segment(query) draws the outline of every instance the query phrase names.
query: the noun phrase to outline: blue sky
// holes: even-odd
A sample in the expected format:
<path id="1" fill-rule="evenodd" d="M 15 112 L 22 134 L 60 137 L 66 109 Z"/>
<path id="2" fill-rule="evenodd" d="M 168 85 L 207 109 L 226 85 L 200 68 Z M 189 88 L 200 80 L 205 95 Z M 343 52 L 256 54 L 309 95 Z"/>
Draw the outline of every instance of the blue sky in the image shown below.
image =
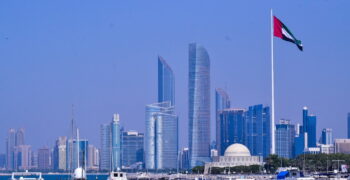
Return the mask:
<path id="1" fill-rule="evenodd" d="M 312 1 L 200 1 L 98 1 L 15 1 L 5 0 L 0 3 L 0 152 L 4 152 L 7 129 L 24 127 L 26 131 L 26 142 L 36 148 L 46 145 L 52 146 L 56 137 L 69 134 L 69 122 L 71 118 L 71 104 L 75 105 L 75 118 L 81 130 L 81 136 L 88 138 L 92 144 L 99 146 L 99 124 L 111 122 L 113 113 L 120 113 L 122 123 L 127 130 L 144 131 L 145 105 L 157 101 L 157 55 L 163 56 L 174 71 L 176 78 L 176 108 L 180 122 L 180 147 L 187 146 L 188 117 L 187 119 L 188 43 L 195 42 L 202 44 L 208 51 L 211 61 L 212 130 L 214 130 L 214 89 L 218 87 L 226 88 L 231 98 L 233 107 L 246 107 L 256 104 L 270 105 L 270 7 L 275 13 L 304 44 L 304 52 L 300 52 L 295 45 L 275 38 L 276 108 L 276 119 L 284 118 L 291 119 L 294 123 L 301 122 L 301 111 L 303 106 L 308 106 L 311 112 L 318 116 L 318 133 L 324 127 L 334 128 L 334 137 L 346 137 L 346 116 L 350 109 L 350 59 L 349 42 L 350 22 L 349 1 L 345 0 L 332 1 L 328 0 Z"/>

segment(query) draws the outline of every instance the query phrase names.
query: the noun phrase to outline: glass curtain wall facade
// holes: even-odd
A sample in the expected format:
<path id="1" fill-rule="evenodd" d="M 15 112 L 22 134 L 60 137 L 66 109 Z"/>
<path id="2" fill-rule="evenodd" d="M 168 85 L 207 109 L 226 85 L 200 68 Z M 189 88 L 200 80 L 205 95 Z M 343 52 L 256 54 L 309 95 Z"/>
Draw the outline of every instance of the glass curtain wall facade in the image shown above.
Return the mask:
<path id="1" fill-rule="evenodd" d="M 325 145 L 333 144 L 333 136 L 332 129 L 328 128 L 324 128 L 322 131 L 321 140 L 321 144 L 327 144 Z"/>
<path id="2" fill-rule="evenodd" d="M 230 108 L 230 100 L 228 95 L 223 89 L 219 88 L 218 87 L 215 91 L 215 102 L 216 112 L 215 110 L 216 116 L 216 148 L 221 156 L 222 154 L 223 156 L 222 152 L 226 149 L 221 149 L 221 133 L 220 129 L 222 128 L 220 118 L 220 114 L 222 110 Z"/>
<path id="3" fill-rule="evenodd" d="M 308 115 L 307 131 L 308 143 L 308 147 L 317 147 L 316 144 L 316 125 L 317 119 L 315 115 L 310 115 L 309 117 Z"/>
<path id="4" fill-rule="evenodd" d="M 88 157 L 88 141 L 84 139 L 80 139 L 78 142 L 76 139 L 69 139 L 67 142 L 67 150 L 66 148 L 67 154 L 67 169 L 72 170 L 73 170 L 79 167 L 78 166 L 86 168 L 87 167 Z M 79 154 L 79 163 L 78 160 L 78 152 Z"/>
<path id="5" fill-rule="evenodd" d="M 245 121 L 245 109 L 223 109 L 225 110 L 221 111 L 219 117 L 220 117 L 220 121 L 221 127 L 219 130 L 221 139 L 219 141 L 220 146 L 219 149 L 221 150 L 218 154 L 223 155 L 227 147 L 235 143 L 245 144 Z"/>
<path id="6" fill-rule="evenodd" d="M 158 56 L 158 102 L 165 102 L 169 101 L 171 106 L 174 106 L 175 104 L 175 80 L 174 75 L 172 70 L 165 60 L 160 56 Z"/>
<path id="7" fill-rule="evenodd" d="M 112 167 L 115 171 L 119 169 L 121 169 L 121 142 L 120 137 L 121 139 L 120 125 L 119 118 L 119 114 L 114 114 L 113 120 L 111 124 L 111 130 L 112 136 L 111 134 L 112 146 Z"/>
<path id="8" fill-rule="evenodd" d="M 142 165 L 143 161 L 143 156 L 144 150 L 143 152 L 144 140 L 144 135 L 143 133 L 139 133 L 135 131 L 126 131 L 128 132 L 123 132 L 122 137 L 122 164 L 123 168 L 135 169 L 139 167 L 139 165 Z"/>
<path id="9" fill-rule="evenodd" d="M 294 145 L 295 131 L 295 127 L 292 123 L 291 125 L 289 120 L 280 120 L 278 125 L 277 123 L 276 126 L 276 134 L 275 132 L 276 138 L 276 153 L 279 157 L 288 158 L 292 158 L 293 156 Z"/>
<path id="10" fill-rule="evenodd" d="M 111 146 L 111 128 L 110 124 L 102 124 L 100 127 L 100 166 L 100 170 L 103 171 L 110 171 L 111 169 L 111 164 L 112 160 L 111 155 L 112 154 L 111 151 L 112 147 Z"/>
<path id="11" fill-rule="evenodd" d="M 6 164 L 7 162 L 6 169 L 9 170 L 14 170 L 15 168 L 14 156 L 15 144 L 15 137 L 16 133 L 15 129 L 9 129 L 8 134 L 6 141 Z"/>
<path id="12" fill-rule="evenodd" d="M 144 148 L 145 154 L 145 165 L 146 169 L 177 169 L 178 145 L 178 117 L 174 113 L 174 108 L 169 102 L 164 102 L 151 104 L 146 106 L 146 128 Z"/>
<path id="13" fill-rule="evenodd" d="M 210 162 L 210 61 L 208 53 L 204 47 L 195 43 L 191 43 L 189 46 L 189 75 L 188 90 L 189 96 L 188 101 L 189 107 L 188 114 L 189 122 L 189 138 L 190 160 L 190 166 L 193 167 L 198 165 L 202 165 L 206 162 Z"/>
<path id="14" fill-rule="evenodd" d="M 256 156 L 260 156 L 267 157 L 270 153 L 271 140 L 270 115 L 270 111 L 269 107 L 265 107 L 262 105 L 257 105 L 253 106 L 250 106 L 246 114 L 246 144 L 250 151 L 252 155 Z"/>

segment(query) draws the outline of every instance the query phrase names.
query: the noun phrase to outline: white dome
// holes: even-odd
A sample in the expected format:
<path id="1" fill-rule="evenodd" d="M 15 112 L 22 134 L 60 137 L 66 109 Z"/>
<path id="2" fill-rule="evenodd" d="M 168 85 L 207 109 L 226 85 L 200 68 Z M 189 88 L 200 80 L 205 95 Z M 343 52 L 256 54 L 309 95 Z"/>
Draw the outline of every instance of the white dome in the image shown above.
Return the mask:
<path id="1" fill-rule="evenodd" d="M 74 179 L 86 179 L 86 174 L 85 170 L 81 167 L 77 168 L 76 168 L 74 172 Z"/>
<path id="2" fill-rule="evenodd" d="M 241 144 L 236 143 L 231 145 L 225 150 L 224 156 L 251 156 L 249 149 L 245 146 Z"/>

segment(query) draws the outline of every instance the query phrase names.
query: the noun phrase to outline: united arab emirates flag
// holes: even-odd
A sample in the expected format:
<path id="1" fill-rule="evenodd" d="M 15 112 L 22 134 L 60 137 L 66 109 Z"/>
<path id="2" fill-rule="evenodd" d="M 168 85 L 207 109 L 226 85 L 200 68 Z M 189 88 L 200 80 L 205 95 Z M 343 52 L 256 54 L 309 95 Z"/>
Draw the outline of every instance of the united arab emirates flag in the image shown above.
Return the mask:
<path id="1" fill-rule="evenodd" d="M 274 36 L 278 37 L 282 39 L 293 43 L 296 44 L 299 49 L 299 50 L 303 51 L 303 47 L 301 41 L 296 39 L 294 35 L 291 32 L 278 18 L 274 16 L 273 18 L 274 28 Z"/>

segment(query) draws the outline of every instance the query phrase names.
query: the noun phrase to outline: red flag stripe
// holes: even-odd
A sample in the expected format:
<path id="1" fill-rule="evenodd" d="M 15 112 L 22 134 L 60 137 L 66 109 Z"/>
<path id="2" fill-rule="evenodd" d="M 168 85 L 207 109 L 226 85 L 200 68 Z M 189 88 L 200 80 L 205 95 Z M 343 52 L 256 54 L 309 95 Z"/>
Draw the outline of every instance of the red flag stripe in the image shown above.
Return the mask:
<path id="1" fill-rule="evenodd" d="M 281 38 L 283 38 L 282 31 L 282 27 L 283 27 L 282 23 L 278 18 L 274 16 L 273 18 L 274 28 L 274 36 Z"/>

